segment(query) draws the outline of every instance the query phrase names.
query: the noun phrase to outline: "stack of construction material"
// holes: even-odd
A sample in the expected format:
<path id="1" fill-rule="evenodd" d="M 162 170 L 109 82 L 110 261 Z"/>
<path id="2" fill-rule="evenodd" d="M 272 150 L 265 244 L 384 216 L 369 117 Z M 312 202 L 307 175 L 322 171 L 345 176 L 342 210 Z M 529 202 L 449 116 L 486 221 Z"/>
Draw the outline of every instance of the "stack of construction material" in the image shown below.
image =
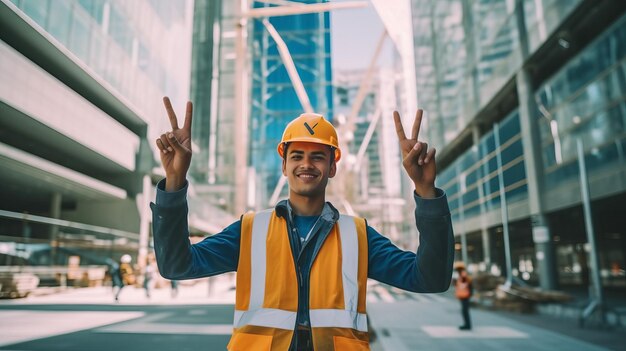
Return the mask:
<path id="1" fill-rule="evenodd" d="M 18 298 L 27 296 L 31 292 L 35 290 L 39 283 L 39 279 L 36 275 L 29 273 L 0 272 L 0 298 Z"/>
<path id="2" fill-rule="evenodd" d="M 473 279 L 473 284 L 474 292 L 473 301 L 477 304 L 484 307 L 523 313 L 529 313 L 534 311 L 537 303 L 562 303 L 572 300 L 571 296 L 559 291 L 549 291 L 527 286 L 522 286 L 518 284 L 506 285 L 504 278 L 483 273 L 476 275 Z"/>

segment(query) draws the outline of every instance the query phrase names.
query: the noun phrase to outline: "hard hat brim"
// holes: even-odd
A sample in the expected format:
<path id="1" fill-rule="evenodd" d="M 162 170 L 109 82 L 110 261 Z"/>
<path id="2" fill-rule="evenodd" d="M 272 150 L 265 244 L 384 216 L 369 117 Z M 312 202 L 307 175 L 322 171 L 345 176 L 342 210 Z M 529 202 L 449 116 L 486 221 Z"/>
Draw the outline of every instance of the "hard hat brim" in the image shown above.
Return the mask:
<path id="1" fill-rule="evenodd" d="M 339 148 L 335 145 L 329 142 L 324 142 L 319 139 L 315 138 L 301 137 L 293 138 L 288 141 L 279 143 L 277 147 L 277 151 L 281 158 L 284 158 L 284 148 L 285 144 L 295 142 L 305 142 L 319 144 L 323 145 L 327 145 L 335 149 L 335 154 L 335 159 L 334 157 L 335 162 L 339 161 L 341 157 L 341 152 Z"/>

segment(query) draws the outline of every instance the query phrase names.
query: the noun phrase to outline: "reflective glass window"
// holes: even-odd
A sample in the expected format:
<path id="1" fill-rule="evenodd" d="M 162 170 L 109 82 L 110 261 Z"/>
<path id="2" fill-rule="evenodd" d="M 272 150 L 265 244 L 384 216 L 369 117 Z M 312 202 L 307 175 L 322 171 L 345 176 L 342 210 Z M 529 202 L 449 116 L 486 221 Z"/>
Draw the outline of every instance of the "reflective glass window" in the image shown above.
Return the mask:
<path id="1" fill-rule="evenodd" d="M 46 22 L 48 10 L 50 5 L 48 0 L 22 0 L 20 3 L 20 9 L 33 20 L 43 28 L 47 27 L 46 26 Z"/>
<path id="2" fill-rule="evenodd" d="M 478 194 L 479 196 L 478 188 L 475 188 L 463 194 L 463 204 L 471 204 L 475 201 L 478 200 Z"/>
<path id="3" fill-rule="evenodd" d="M 501 155 L 502 163 L 503 166 L 514 160 L 518 157 L 522 155 L 523 155 L 523 147 L 521 139 L 518 139 L 518 140 L 514 142 L 501 151 Z"/>
<path id="4" fill-rule="evenodd" d="M 468 208 L 464 209 L 464 213 L 465 217 L 469 217 L 477 215 L 481 214 L 480 213 L 481 208 L 479 203 L 476 203 Z"/>
<path id="5" fill-rule="evenodd" d="M 67 1 L 63 0 L 54 3 L 54 6 L 51 6 L 48 15 L 48 20 L 46 30 L 56 39 L 64 45 L 68 47 L 70 32 L 70 30 L 72 23 L 71 3 Z"/>
<path id="6" fill-rule="evenodd" d="M 499 191 L 499 184 L 497 175 L 495 175 L 489 179 L 484 183 L 483 187 L 485 196 L 486 196 Z"/>
<path id="7" fill-rule="evenodd" d="M 78 0 L 78 4 L 99 24 L 102 24 L 104 4 L 106 0 Z"/>
<path id="8" fill-rule="evenodd" d="M 84 62 L 89 62 L 89 53 L 91 25 L 90 18 L 80 11 L 74 11 L 74 15 L 72 17 L 72 24 L 71 37 L 69 43 L 70 50 Z"/>
<path id="9" fill-rule="evenodd" d="M 94 70 L 97 74 L 103 77 L 105 76 L 106 54 L 105 56 L 107 42 L 98 30 L 94 30 L 90 32 L 91 37 L 90 40 L 90 58 L 89 63 L 90 68 Z"/>
<path id="10" fill-rule="evenodd" d="M 466 180 L 466 181 L 468 185 L 472 185 L 477 182 L 481 174 L 480 172 L 480 168 L 476 168 L 476 169 L 469 173 L 468 174 Z"/>
<path id="11" fill-rule="evenodd" d="M 618 157 L 617 139 L 623 135 L 625 127 L 624 99 L 626 95 L 625 52 L 620 48 L 626 33 L 626 19 L 622 18 L 600 37 L 569 62 L 551 79 L 538 89 L 537 98 L 542 103 L 546 102 L 546 107 L 549 111 L 548 118 L 553 118 L 559 135 L 553 137 L 546 117 L 538 121 L 542 140 L 543 158 L 548 183 L 554 183 L 565 178 L 577 176 L 576 163 L 577 158 L 576 141 L 581 138 L 587 153 L 593 155 L 589 162 L 599 162 L 598 166 L 615 161 Z M 562 156 L 563 164 L 556 165 L 557 156 Z"/>
<path id="12" fill-rule="evenodd" d="M 500 142 L 504 143 L 515 136 L 520 133 L 519 114 L 517 110 L 512 112 L 509 116 L 505 117 L 499 126 L 500 135 Z"/>
<path id="13" fill-rule="evenodd" d="M 504 184 L 506 188 L 507 187 L 526 178 L 524 163 L 520 162 L 507 169 L 503 173 Z"/>
<path id="14" fill-rule="evenodd" d="M 510 190 L 506 192 L 507 200 L 512 201 L 520 200 L 528 197 L 528 191 L 527 184 L 524 184 L 520 186 Z"/>
<path id="15" fill-rule="evenodd" d="M 132 30 L 129 26 L 129 22 L 127 18 L 120 12 L 116 8 L 112 6 L 110 11 L 109 30 L 109 34 L 114 40 L 128 55 L 132 54 L 132 47 L 133 37 Z"/>

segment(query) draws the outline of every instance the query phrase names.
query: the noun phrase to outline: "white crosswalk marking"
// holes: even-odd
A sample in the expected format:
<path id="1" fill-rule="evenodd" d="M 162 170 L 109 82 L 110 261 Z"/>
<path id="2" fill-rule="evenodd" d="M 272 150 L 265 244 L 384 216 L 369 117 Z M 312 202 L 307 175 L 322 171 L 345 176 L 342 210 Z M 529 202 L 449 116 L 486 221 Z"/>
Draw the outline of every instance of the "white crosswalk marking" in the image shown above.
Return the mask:
<path id="1" fill-rule="evenodd" d="M 157 323 L 143 322 L 142 320 L 126 324 L 118 324 L 106 327 L 96 329 L 95 332 L 106 333 L 130 333 L 153 334 L 189 334 L 212 335 L 231 335 L 233 331 L 233 327 L 232 324 L 218 324 L 206 325 L 171 323 Z"/>
<path id="2" fill-rule="evenodd" d="M 483 326 L 475 328 L 470 331 L 462 331 L 455 327 L 445 326 L 423 326 L 422 329 L 424 331 L 430 336 L 434 338 L 487 338 L 491 339 L 502 338 L 528 338 L 528 334 L 512 328 L 499 326 Z"/>
<path id="3" fill-rule="evenodd" d="M 366 301 L 369 303 L 374 303 L 379 302 L 379 298 L 373 293 L 370 291 L 367 295 Z"/>
<path id="4" fill-rule="evenodd" d="M 116 312 L 84 311 L 21 311 L 0 311 L 0 346 L 6 345 L 58 335 L 65 334 L 109 324 L 125 321 L 143 316 L 144 312 Z M 61 323 L 50 323 L 51 320 L 64 321 Z"/>
<path id="5" fill-rule="evenodd" d="M 393 302 L 396 300 L 394 298 L 386 288 L 380 285 L 379 285 L 374 288 L 375 290 L 379 295 L 382 300 L 389 303 Z"/>
<path id="6" fill-rule="evenodd" d="M 446 297 L 436 294 L 425 294 L 409 292 L 398 288 L 378 283 L 374 284 L 370 283 L 368 288 L 367 301 L 371 303 L 383 302 L 388 303 L 407 300 L 414 301 L 421 303 L 438 303 L 447 301 Z"/>
<path id="7" fill-rule="evenodd" d="M 119 323 L 99 328 L 94 330 L 95 332 L 106 333 L 134 333 L 157 334 L 189 334 L 212 335 L 231 335 L 233 328 L 232 324 L 211 324 L 207 325 L 174 323 L 165 323 L 159 322 L 173 315 L 170 313 L 158 313 L 146 317 L 130 321 L 123 323 Z M 189 313 L 195 316 L 196 313 Z"/>

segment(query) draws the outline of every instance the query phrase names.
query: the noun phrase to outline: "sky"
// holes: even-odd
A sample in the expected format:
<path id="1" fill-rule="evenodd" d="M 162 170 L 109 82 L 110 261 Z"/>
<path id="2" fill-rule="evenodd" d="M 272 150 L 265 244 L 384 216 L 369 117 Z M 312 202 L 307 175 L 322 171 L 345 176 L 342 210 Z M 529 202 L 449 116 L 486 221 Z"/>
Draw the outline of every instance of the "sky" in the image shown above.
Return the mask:
<path id="1" fill-rule="evenodd" d="M 331 51 L 333 70 L 355 69 L 366 69 L 371 61 L 378 40 L 383 30 L 383 25 L 372 5 L 366 8 L 346 9 L 332 11 L 330 15 L 331 19 Z M 391 61 L 391 56 L 392 46 L 390 40 L 387 39 L 378 63 L 383 66 L 388 66 Z M 337 0 L 332 2 L 342 2 Z"/>

